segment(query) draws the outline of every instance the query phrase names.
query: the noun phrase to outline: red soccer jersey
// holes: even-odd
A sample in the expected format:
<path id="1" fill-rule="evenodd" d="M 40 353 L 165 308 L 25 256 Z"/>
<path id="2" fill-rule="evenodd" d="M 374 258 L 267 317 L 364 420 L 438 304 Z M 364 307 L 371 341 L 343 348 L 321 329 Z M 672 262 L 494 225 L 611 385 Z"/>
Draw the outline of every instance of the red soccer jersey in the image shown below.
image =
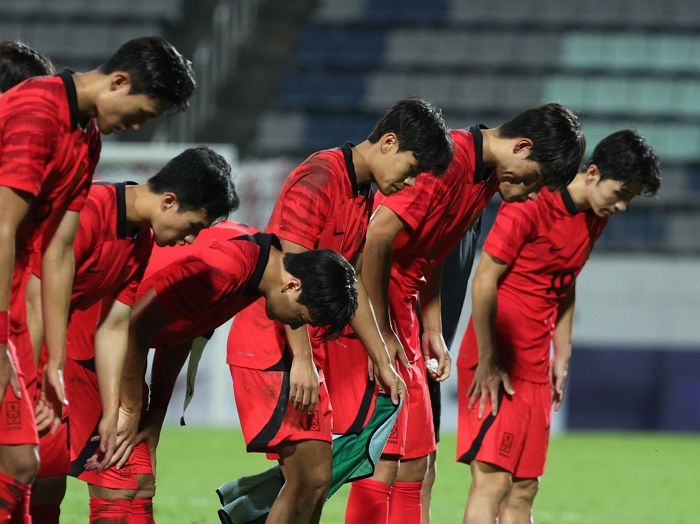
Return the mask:
<path id="1" fill-rule="evenodd" d="M 484 245 L 484 251 L 509 265 L 509 269 L 498 285 L 498 306 L 496 326 L 496 348 L 506 370 L 512 375 L 531 382 L 548 383 L 548 367 L 551 341 L 560 303 L 572 291 L 576 279 L 607 222 L 590 212 L 577 210 L 567 190 L 556 192 L 543 188 L 535 201 L 502 205 Z M 471 319 L 460 350 L 459 367 L 474 367 L 478 362 L 478 348 Z"/>
<path id="2" fill-rule="evenodd" d="M 454 144 L 454 157 L 446 173 L 440 177 L 420 175 L 413 186 L 386 197 L 379 196 L 376 204 L 385 206 L 394 212 L 402 221 L 405 227 L 395 238 L 389 292 L 392 317 L 399 338 L 405 348 L 409 360 L 415 361 L 421 351 L 418 341 L 418 321 L 415 311 L 419 291 L 434 268 L 445 259 L 480 215 L 498 189 L 498 178 L 483 166 L 482 147 L 483 141 L 480 129 L 474 126 L 470 131 L 456 130 L 451 133 Z"/>
<path id="3" fill-rule="evenodd" d="M 273 235 L 258 233 L 221 240 L 214 240 L 207 246 L 174 262 L 142 281 L 138 291 L 138 297 L 152 289 L 156 291 L 158 303 L 170 321 L 168 327 L 155 334 L 151 340 L 151 347 L 166 347 L 176 345 L 211 332 L 259 298 L 258 285 L 268 262 L 271 246 L 279 246 L 278 241 Z"/>
<path id="4" fill-rule="evenodd" d="M 293 171 L 286 180 L 274 208 L 266 231 L 273 233 L 281 239 L 298 244 L 308 249 L 334 249 L 351 262 L 355 259 L 363 247 L 372 204 L 370 188 L 358 188 L 352 157 L 351 145 L 346 143 L 343 147 L 319 152 L 312 155 Z M 235 318 L 228 340 L 228 364 L 256 369 L 265 369 L 276 364 L 281 360 L 286 343 L 286 335 L 282 324 L 267 318 L 263 298 Z M 310 329 L 312 336 L 318 330 Z"/>
<path id="5" fill-rule="evenodd" d="M 36 239 L 46 233 L 52 234 L 66 210 L 80 211 L 84 205 L 100 150 L 99 132 L 93 120 L 80 121 L 75 85 L 70 72 L 66 71 L 56 76 L 29 79 L 0 96 L 0 184 L 31 195 L 33 199 L 28 215 L 17 231 L 16 244 L 16 261 L 13 279 L 11 314 L 13 332 L 17 333 L 26 328 L 24 304 L 20 299 L 22 283 L 28 273 L 32 247 Z"/>

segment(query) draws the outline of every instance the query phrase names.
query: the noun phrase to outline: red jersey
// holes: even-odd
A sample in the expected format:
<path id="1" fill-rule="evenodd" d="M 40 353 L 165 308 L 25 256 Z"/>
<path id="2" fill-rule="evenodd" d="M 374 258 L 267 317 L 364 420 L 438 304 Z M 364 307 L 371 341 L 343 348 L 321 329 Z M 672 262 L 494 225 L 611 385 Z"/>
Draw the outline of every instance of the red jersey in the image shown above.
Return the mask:
<path id="1" fill-rule="evenodd" d="M 270 251 L 273 245 L 279 248 L 279 242 L 273 235 L 258 233 L 219 240 L 215 239 L 206 246 L 174 262 L 142 281 L 138 291 L 138 297 L 152 289 L 156 291 L 158 303 L 170 321 L 168 326 L 153 336 L 151 347 L 164 347 L 176 345 L 210 333 L 259 298 L 258 286 L 268 262 Z"/>
<path id="2" fill-rule="evenodd" d="M 347 144 L 339 148 L 317 152 L 308 158 L 289 175 L 284 184 L 271 215 L 266 231 L 275 234 L 281 239 L 298 244 L 310 250 L 327 248 L 338 252 L 350 261 L 354 261 L 363 248 L 372 205 L 372 196 L 369 186 L 359 189 L 354 168 L 351 145 Z M 265 369 L 278 363 L 282 358 L 287 341 L 283 325 L 268 318 L 265 312 L 265 302 L 262 298 L 235 318 L 229 337 L 227 362 L 232 365 L 257 369 Z M 318 329 L 309 328 L 313 340 Z"/>
<path id="3" fill-rule="evenodd" d="M 511 375 L 531 382 L 544 383 L 549 382 L 548 373 L 550 347 L 559 305 L 572 291 L 576 279 L 607 222 L 588 211 L 578 211 L 567 190 L 555 192 L 544 188 L 534 201 L 502 205 L 484 245 L 484 251 L 509 265 L 509 269 L 499 283 L 497 296 L 496 347 L 504 367 Z M 478 362 L 478 347 L 471 319 L 460 350 L 458 362 L 461 367 L 474 367 Z"/>
<path id="4" fill-rule="evenodd" d="M 401 219 L 405 227 L 394 239 L 389 298 L 393 320 L 397 334 L 405 349 L 409 360 L 414 361 L 422 351 L 418 342 L 418 321 L 415 310 L 419 292 L 435 267 L 440 264 L 455 247 L 482 212 L 498 189 L 498 178 L 483 165 L 483 139 L 479 127 L 473 127 L 469 131 L 455 130 L 451 132 L 454 143 L 454 157 L 446 173 L 440 177 L 420 175 L 413 186 L 391 195 L 378 197 L 377 204 L 387 207 Z"/>
<path id="5" fill-rule="evenodd" d="M 31 195 L 33 199 L 28 215 L 18 229 L 16 239 L 16 260 L 13 280 L 11 314 L 12 330 L 16 333 L 26 329 L 24 302 L 19 299 L 23 282 L 28 274 L 32 247 L 36 239 L 46 233 L 46 241 L 52 235 L 66 210 L 80 211 L 84 205 L 100 150 L 100 136 L 94 120 L 80 121 L 75 85 L 69 70 L 59 75 L 29 79 L 0 96 L 0 184 Z"/>

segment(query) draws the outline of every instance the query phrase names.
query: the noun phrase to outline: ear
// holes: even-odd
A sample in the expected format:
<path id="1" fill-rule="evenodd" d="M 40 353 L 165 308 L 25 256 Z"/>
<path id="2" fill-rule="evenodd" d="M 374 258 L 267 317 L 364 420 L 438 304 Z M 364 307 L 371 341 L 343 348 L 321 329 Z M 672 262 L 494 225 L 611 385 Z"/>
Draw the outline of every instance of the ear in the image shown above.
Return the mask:
<path id="1" fill-rule="evenodd" d="M 388 132 L 383 135 L 380 139 L 380 144 L 382 153 L 390 153 L 394 149 L 398 150 L 398 139 L 397 135 L 393 132 Z"/>
<path id="2" fill-rule="evenodd" d="M 586 170 L 586 179 L 588 182 L 597 183 L 600 179 L 600 173 L 598 167 L 594 164 L 590 164 Z"/>
<path id="3" fill-rule="evenodd" d="M 301 282 L 298 278 L 292 276 L 289 280 L 284 283 L 282 288 L 282 292 L 288 292 L 297 293 L 301 292 L 302 287 Z"/>
<path id="4" fill-rule="evenodd" d="M 177 197 L 175 193 L 171 192 L 166 192 L 160 195 L 161 201 L 161 206 L 162 210 L 166 210 L 174 207 L 176 211 L 179 204 Z"/>
<path id="5" fill-rule="evenodd" d="M 517 139 L 513 147 L 513 153 L 517 154 L 524 150 L 532 150 L 534 144 L 532 140 L 528 138 L 523 137 Z"/>
<path id="6" fill-rule="evenodd" d="M 131 84 L 130 73 L 123 71 L 116 71 L 110 74 L 110 90 L 114 91 L 126 87 L 129 89 L 131 88 Z"/>

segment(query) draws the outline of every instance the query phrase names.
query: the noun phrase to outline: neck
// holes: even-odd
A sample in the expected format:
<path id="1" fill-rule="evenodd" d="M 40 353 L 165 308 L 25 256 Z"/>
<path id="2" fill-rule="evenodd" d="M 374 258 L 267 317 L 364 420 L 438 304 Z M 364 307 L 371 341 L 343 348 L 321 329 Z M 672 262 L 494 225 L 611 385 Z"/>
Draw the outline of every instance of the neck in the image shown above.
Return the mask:
<path id="1" fill-rule="evenodd" d="M 76 88 L 78 106 L 78 110 L 82 118 L 94 118 L 96 114 L 95 100 L 99 91 L 104 88 L 104 82 L 109 81 L 109 77 L 101 74 L 98 70 L 95 70 L 83 73 L 75 73 L 72 75 Z"/>
<path id="2" fill-rule="evenodd" d="M 158 196 L 151 192 L 147 184 L 141 184 L 137 185 L 127 185 L 125 189 L 126 216 L 129 229 L 135 228 L 151 222 L 153 212 L 160 203 Z"/>
<path id="3" fill-rule="evenodd" d="M 498 128 L 481 129 L 483 139 L 482 156 L 485 167 L 494 168 L 497 164 L 498 155 L 497 152 L 499 141 L 500 139 L 498 135 Z"/>
<path id="4" fill-rule="evenodd" d="M 375 144 L 371 144 L 367 139 L 352 149 L 352 159 L 355 170 L 355 173 L 358 186 L 366 185 L 374 181 L 372 173 L 369 166 L 369 162 L 375 153 Z"/>
<path id="5" fill-rule="evenodd" d="M 567 187 L 567 189 L 574 203 L 579 211 L 590 209 L 590 205 L 587 198 L 586 173 L 578 173 Z"/>
<path id="6" fill-rule="evenodd" d="M 269 257 L 267 263 L 258 287 L 260 294 L 267 297 L 275 288 L 279 286 L 282 280 L 282 275 L 284 270 L 283 261 L 283 253 L 278 249 L 273 246 L 270 248 Z"/>

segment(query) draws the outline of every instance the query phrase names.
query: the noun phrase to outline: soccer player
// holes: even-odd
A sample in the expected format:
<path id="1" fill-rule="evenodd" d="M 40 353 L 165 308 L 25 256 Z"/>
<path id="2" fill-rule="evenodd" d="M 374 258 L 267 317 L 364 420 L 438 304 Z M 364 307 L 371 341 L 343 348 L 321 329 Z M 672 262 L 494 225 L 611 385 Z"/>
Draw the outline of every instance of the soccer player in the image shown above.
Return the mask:
<path id="1" fill-rule="evenodd" d="M 246 226 L 240 226 L 222 239 L 214 239 L 208 246 L 177 259 L 141 282 L 131 322 L 129 350 L 121 389 L 122 401 L 120 406 L 118 448 L 111 462 L 117 466 L 101 471 L 86 471 L 80 478 L 91 478 L 91 518 L 114 518 L 120 515 L 133 515 L 133 522 L 148 522 L 140 519 L 149 511 L 155 490 L 155 481 L 147 445 L 142 442 L 134 447 L 142 411 L 143 382 L 148 348 L 152 346 L 166 352 L 172 348 L 175 352 L 174 358 L 181 364 L 180 348 L 194 339 L 208 334 L 262 296 L 266 298 L 266 313 L 269 317 L 296 329 L 308 323 L 326 329 L 325 334 L 331 336 L 343 329 L 353 316 L 357 305 L 354 268 L 336 252 L 329 250 L 315 250 L 302 253 L 283 253 L 278 239 L 273 235 L 253 232 Z M 83 433 L 84 439 L 77 438 L 76 443 L 89 444 L 72 463 L 75 468 L 90 455 L 89 434 Z M 161 404 L 158 390 L 153 390 L 151 403 Z M 74 457 L 73 437 L 71 433 L 72 453 Z M 88 467 L 93 468 L 94 462 L 90 461 Z"/>
<path id="2" fill-rule="evenodd" d="M 469 524 L 501 522 L 508 524 L 531 522 L 532 503 L 538 488 L 538 477 L 544 473 L 551 407 L 558 410 L 563 397 L 569 365 L 576 279 L 609 218 L 614 214 L 625 210 L 630 201 L 640 193 L 654 195 L 660 186 L 659 167 L 654 152 L 639 134 L 631 130 L 621 130 L 605 138 L 596 146 L 585 169 L 561 192 L 543 190 L 535 200 L 520 204 L 503 204 L 485 243 L 472 286 L 472 317 L 460 349 L 457 366 L 459 407 L 457 461 L 470 464 L 472 479 L 464 521 Z"/>
<path id="3" fill-rule="evenodd" d="M 54 67 L 50 60 L 23 43 L 18 41 L 0 41 L 0 94 L 7 91 L 11 88 L 30 77 L 48 75 L 55 73 Z"/>
<path id="4" fill-rule="evenodd" d="M 79 431 L 81 417 L 86 410 L 92 409 L 99 423 L 93 423 L 84 431 L 96 431 L 106 462 L 114 451 L 119 401 L 118 396 L 126 345 L 131 307 L 134 302 L 138 283 L 145 270 L 153 244 L 164 245 L 192 242 L 200 230 L 225 217 L 239 206 L 230 173 L 230 167 L 225 159 L 205 146 L 184 150 L 145 183 L 93 184 L 81 215 L 74 248 L 75 274 L 70 305 L 71 312 L 88 309 L 101 302 L 101 318 L 96 319 L 91 331 L 94 335 L 94 352 L 85 352 L 81 343 L 87 330 L 69 326 L 67 340 L 69 362 L 75 365 L 65 367 L 66 393 L 75 399 L 69 417 L 71 432 Z M 38 521 L 47 523 L 58 522 L 60 501 L 63 497 L 68 466 L 66 424 L 57 433 L 42 436 L 40 440 L 41 466 L 32 501 L 32 516 Z M 30 310 L 39 310 L 41 306 L 32 303 L 38 294 L 32 291 L 40 286 L 41 269 L 35 266 L 33 277 L 28 286 L 28 299 Z M 85 405 L 85 398 L 99 398 L 97 406 Z M 75 375 L 76 362 L 89 370 Z M 38 413 L 39 430 L 44 429 Z M 46 360 L 45 351 L 42 355 L 42 365 Z"/>
<path id="5" fill-rule="evenodd" d="M 229 336 L 228 353 L 240 421 L 249 452 L 269 452 L 278 455 L 287 481 L 271 509 L 267 522 L 318 522 L 331 475 L 331 416 L 324 378 L 326 354 L 345 350 L 331 342 L 322 341 L 317 333 L 306 329 L 296 330 L 264 319 L 264 301 L 260 301 L 235 319 Z M 452 158 L 452 143 L 440 112 L 422 99 L 408 99 L 395 103 L 378 123 L 367 139 L 355 147 L 350 144 L 313 154 L 286 178 L 266 230 L 279 236 L 285 252 L 300 252 L 317 248 L 333 248 L 358 267 L 372 205 L 370 183 L 375 182 L 382 193 L 391 194 L 413 184 L 420 172 L 443 173 Z M 358 309 L 350 325 L 373 362 L 376 378 L 397 403 L 403 387 L 380 335 L 363 283 L 357 280 Z M 290 381 L 279 389 L 281 377 Z"/>
<path id="6" fill-rule="evenodd" d="M 548 104 L 524 112 L 497 128 L 486 129 L 479 126 L 451 132 L 455 147 L 454 159 L 443 177 L 419 177 L 415 185 L 402 192 L 379 199 L 368 229 L 362 274 L 375 309 L 382 336 L 395 348 L 404 348 L 406 355 L 397 365 L 407 385 L 408 401 L 397 422 L 395 435 L 389 440 L 373 477 L 353 483 L 345 522 L 420 523 L 422 518 L 421 490 L 427 469 L 427 457 L 437 449 L 425 372 L 427 359 L 434 356 L 439 363 L 432 375 L 440 382 L 450 375 L 450 359 L 442 334 L 440 288 L 443 261 L 472 226 L 496 192 L 506 201 L 524 200 L 533 196 L 540 186 L 563 187 L 576 174 L 585 145 L 578 120 L 568 109 L 557 104 Z M 331 404 L 338 407 L 338 433 L 353 429 L 353 424 L 365 421 L 369 384 L 364 389 L 361 372 L 362 352 L 354 340 L 347 340 L 345 351 L 329 355 L 328 380 Z M 416 311 L 418 305 L 421 313 L 422 336 Z M 359 370 L 353 375 L 343 370 Z"/>

